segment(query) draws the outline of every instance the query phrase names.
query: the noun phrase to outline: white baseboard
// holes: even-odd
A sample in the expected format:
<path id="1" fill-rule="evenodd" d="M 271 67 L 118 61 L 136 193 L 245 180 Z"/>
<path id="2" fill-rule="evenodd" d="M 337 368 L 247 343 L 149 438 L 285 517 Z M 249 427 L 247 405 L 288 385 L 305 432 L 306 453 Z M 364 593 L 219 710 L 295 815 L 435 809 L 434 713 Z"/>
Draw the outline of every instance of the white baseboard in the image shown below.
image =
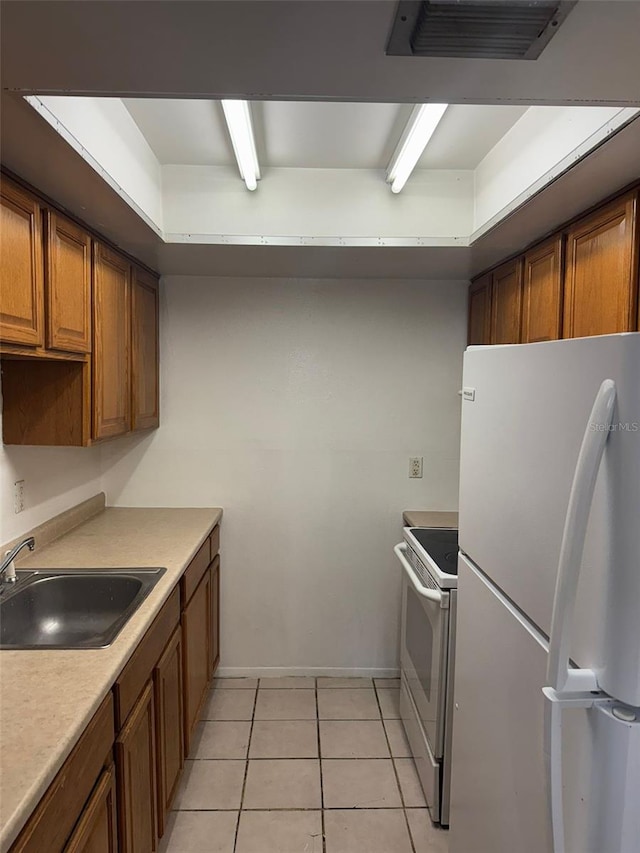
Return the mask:
<path id="1" fill-rule="evenodd" d="M 245 667 L 219 666 L 216 672 L 217 677 L 252 677 L 264 678 L 282 676 L 343 677 L 395 678 L 399 677 L 399 668 L 351 668 L 329 667 Z"/>

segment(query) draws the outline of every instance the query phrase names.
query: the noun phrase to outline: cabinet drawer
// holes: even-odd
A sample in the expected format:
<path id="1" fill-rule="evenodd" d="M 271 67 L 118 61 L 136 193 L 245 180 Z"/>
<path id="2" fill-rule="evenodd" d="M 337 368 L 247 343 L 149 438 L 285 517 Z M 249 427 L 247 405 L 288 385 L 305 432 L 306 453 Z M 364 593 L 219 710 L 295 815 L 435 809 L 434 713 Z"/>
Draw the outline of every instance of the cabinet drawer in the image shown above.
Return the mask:
<path id="1" fill-rule="evenodd" d="M 54 780 L 30 819 L 11 849 L 10 853 L 58 853 L 62 851 L 93 789 L 102 768 L 113 747 L 114 735 L 113 696 L 108 694 Z"/>
<path id="2" fill-rule="evenodd" d="M 179 622 L 180 616 L 180 603 L 179 590 L 177 586 L 144 636 L 133 655 L 118 678 L 114 686 L 116 728 L 120 730 L 149 679 L 156 664 Z"/>
<path id="3" fill-rule="evenodd" d="M 182 609 L 184 609 L 192 596 L 211 561 L 211 538 L 207 537 L 204 542 L 187 568 L 181 579 Z"/>

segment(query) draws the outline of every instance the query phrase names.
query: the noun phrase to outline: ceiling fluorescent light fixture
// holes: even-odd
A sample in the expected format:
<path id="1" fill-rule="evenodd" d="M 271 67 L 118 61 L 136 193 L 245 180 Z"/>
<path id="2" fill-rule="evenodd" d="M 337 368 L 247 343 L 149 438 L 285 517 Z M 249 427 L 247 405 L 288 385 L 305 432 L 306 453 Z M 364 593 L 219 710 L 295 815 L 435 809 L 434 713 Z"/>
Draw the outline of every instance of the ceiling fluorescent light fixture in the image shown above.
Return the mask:
<path id="1" fill-rule="evenodd" d="M 392 192 L 399 193 L 410 176 L 439 123 L 449 104 L 431 104 L 416 105 L 413 110 L 389 165 L 386 179 L 391 185 Z"/>
<path id="2" fill-rule="evenodd" d="M 250 191 L 254 191 L 257 187 L 257 182 L 260 178 L 260 170 L 257 155 L 251 117 L 249 101 L 239 100 L 222 100 L 221 102 L 241 177 Z"/>

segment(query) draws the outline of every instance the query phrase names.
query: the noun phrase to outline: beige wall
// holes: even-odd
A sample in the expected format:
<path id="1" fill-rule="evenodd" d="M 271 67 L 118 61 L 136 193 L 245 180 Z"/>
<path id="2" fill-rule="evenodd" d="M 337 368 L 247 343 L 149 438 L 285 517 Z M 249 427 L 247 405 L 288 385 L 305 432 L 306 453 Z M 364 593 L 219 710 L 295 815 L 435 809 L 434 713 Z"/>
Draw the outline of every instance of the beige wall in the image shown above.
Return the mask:
<path id="1" fill-rule="evenodd" d="M 101 473 L 100 448 L 54 448 L 20 447 L 0 445 L 0 543 L 6 543 L 55 515 L 73 506 L 100 491 Z M 25 480 L 24 495 L 25 510 L 15 515 L 13 494 L 14 482 L 21 479 Z"/>
<path id="2" fill-rule="evenodd" d="M 102 484 L 112 505 L 218 505 L 223 506 L 222 667 L 230 672 L 280 671 L 393 671 L 397 664 L 400 570 L 391 549 L 401 536 L 401 511 L 407 507 L 449 510 L 457 507 L 461 367 L 466 327 L 466 282 L 231 279 L 168 277 L 161 286 L 161 429 L 144 438 L 124 439 L 104 444 Z M 424 479 L 408 479 L 408 458 L 415 454 L 424 456 Z"/>

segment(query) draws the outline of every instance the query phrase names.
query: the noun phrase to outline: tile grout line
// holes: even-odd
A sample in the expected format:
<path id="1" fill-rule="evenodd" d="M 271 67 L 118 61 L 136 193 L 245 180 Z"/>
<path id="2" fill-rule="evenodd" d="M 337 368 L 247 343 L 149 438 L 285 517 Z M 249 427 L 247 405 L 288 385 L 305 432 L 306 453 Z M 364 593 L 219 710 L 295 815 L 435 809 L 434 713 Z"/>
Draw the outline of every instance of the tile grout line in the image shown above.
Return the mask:
<path id="1" fill-rule="evenodd" d="M 409 838 L 412 853 L 416 853 L 416 850 L 408 818 L 403 791 L 400 782 L 395 760 L 392 751 L 386 727 L 384 723 L 384 719 L 378 693 L 378 688 L 374 680 L 373 685 L 377 703 L 379 708 L 382 725 L 389 752 L 396 781 L 402 805 L 402 809 Z"/>
<path id="2" fill-rule="evenodd" d="M 249 753 L 251 744 L 258 694 L 260 680 L 258 678 L 257 686 L 255 690 L 253 708 L 250 724 L 249 736 L 245 761 L 245 769 L 242 788 L 234 839 L 233 851 L 236 852 L 240 822 L 242 814 L 245 792 L 249 766 Z"/>
<path id="3" fill-rule="evenodd" d="M 315 682 L 316 721 L 318 752 L 318 762 L 320 778 L 321 810 L 322 853 L 326 853 L 325 815 L 323 776 L 322 757 L 320 731 L 319 701 L 318 690 L 318 680 L 316 677 Z"/>

